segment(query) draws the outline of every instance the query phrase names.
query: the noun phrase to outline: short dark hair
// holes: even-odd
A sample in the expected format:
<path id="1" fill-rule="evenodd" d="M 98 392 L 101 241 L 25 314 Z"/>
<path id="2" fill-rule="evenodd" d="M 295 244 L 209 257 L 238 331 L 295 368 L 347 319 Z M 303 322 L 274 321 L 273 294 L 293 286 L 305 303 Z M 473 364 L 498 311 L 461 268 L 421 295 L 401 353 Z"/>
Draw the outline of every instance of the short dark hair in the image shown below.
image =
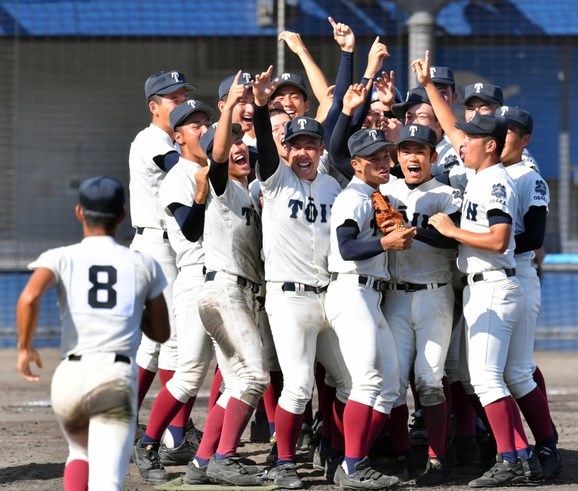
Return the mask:
<path id="1" fill-rule="evenodd" d="M 288 116 L 289 117 L 290 117 L 289 113 L 283 109 L 282 108 L 274 107 L 270 109 L 269 110 L 269 117 L 271 118 L 275 116 L 283 114 Z"/>
<path id="2" fill-rule="evenodd" d="M 163 97 L 162 96 L 157 94 L 154 94 L 150 96 L 147 101 L 147 105 L 152 101 L 160 105 L 162 102 Z"/>
<path id="3" fill-rule="evenodd" d="M 415 144 L 426 147 L 430 149 L 430 158 L 436 151 L 436 147 L 428 145 L 427 144 L 409 140 L 404 140 L 397 145 L 397 150 L 401 149 L 402 146 L 407 143 L 411 144 Z"/>
<path id="4" fill-rule="evenodd" d="M 109 234 L 113 232 L 117 224 L 120 215 L 98 212 L 87 210 L 83 208 L 83 213 L 86 223 L 89 228 L 102 228 Z"/>
<path id="5" fill-rule="evenodd" d="M 486 135 L 482 137 L 486 142 L 492 140 L 496 141 L 496 152 L 498 156 L 499 157 L 500 157 L 503 151 L 505 145 L 505 141 L 490 135 Z"/>
<path id="6" fill-rule="evenodd" d="M 512 131 L 518 136 L 521 138 L 526 135 L 531 133 L 527 130 L 527 128 L 526 127 L 513 123 L 509 123 L 508 125 L 508 129 Z"/>

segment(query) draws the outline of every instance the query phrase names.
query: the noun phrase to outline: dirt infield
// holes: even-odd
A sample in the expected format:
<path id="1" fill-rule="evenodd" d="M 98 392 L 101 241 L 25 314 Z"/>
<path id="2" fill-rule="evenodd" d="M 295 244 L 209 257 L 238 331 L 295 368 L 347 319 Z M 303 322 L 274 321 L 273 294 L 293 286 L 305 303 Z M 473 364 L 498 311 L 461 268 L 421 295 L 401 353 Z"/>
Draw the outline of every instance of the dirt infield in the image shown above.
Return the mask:
<path id="1" fill-rule="evenodd" d="M 41 381 L 36 384 L 27 383 L 19 377 L 15 369 L 16 350 L 2 350 L 0 361 L 0 432 L 3 440 L 0 449 L 0 489 L 35 491 L 53 491 L 62 488 L 62 473 L 67 451 L 65 443 L 53 416 L 49 403 L 49 392 L 51 376 L 58 362 L 57 350 L 49 349 L 40 351 L 45 367 L 40 371 Z M 553 482 L 530 486 L 515 486 L 517 490 L 538 490 L 560 491 L 578 490 L 578 385 L 576 381 L 578 372 L 578 353 L 541 352 L 536 354 L 536 359 L 546 378 L 553 419 L 557 424 L 560 437 L 560 447 L 565 467 L 560 477 Z M 299 468 L 305 480 L 307 490 L 338 490 L 338 486 L 331 486 L 326 483 L 320 472 L 313 469 L 310 463 L 302 462 Z M 142 482 L 135 466 L 131 464 L 123 490 L 137 491 L 153 490 L 155 486 Z M 246 441 L 241 451 L 259 462 L 264 462 L 269 444 L 250 444 Z M 206 395 L 208 388 L 204 387 L 193 414 L 196 425 L 202 429 L 206 417 L 207 405 Z M 445 489 L 451 491 L 466 490 L 468 480 L 478 476 L 455 475 L 453 481 L 447 485 L 434 489 Z M 141 419 L 146 420 L 153 400 L 148 397 L 141 412 Z M 184 473 L 184 467 L 173 467 L 168 469 L 175 478 Z M 406 484 L 398 489 L 412 489 L 411 484 Z M 154 386 L 150 393 L 155 393 L 159 386 Z"/>

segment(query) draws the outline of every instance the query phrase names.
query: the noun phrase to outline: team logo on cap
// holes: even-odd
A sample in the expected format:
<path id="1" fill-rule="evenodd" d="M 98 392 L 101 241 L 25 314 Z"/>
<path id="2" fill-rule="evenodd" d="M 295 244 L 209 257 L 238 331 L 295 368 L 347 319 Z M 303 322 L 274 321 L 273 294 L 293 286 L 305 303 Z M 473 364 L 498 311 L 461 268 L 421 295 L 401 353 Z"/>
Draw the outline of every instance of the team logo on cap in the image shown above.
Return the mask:
<path id="1" fill-rule="evenodd" d="M 169 75 L 176 81 L 174 82 L 179 82 L 180 80 L 180 74 L 178 72 L 174 71 Z"/>
<path id="2" fill-rule="evenodd" d="M 288 73 L 284 73 L 281 75 L 281 79 L 284 80 L 289 80 L 291 77 L 292 76 Z"/>
<path id="3" fill-rule="evenodd" d="M 475 83 L 474 86 L 476 93 L 480 93 L 483 88 L 483 83 Z"/>
<path id="4" fill-rule="evenodd" d="M 377 131 L 375 130 L 370 130 L 369 133 L 369 135 L 374 141 L 377 140 Z"/>
<path id="5" fill-rule="evenodd" d="M 212 128 L 215 128 L 216 129 L 218 125 L 218 122 L 216 122 L 212 124 Z"/>
<path id="6" fill-rule="evenodd" d="M 409 127 L 409 131 L 411 136 L 414 137 L 415 135 L 418 131 L 418 127 L 414 125 L 413 125 Z"/>
<path id="7" fill-rule="evenodd" d="M 507 196 L 506 191 L 506 189 L 504 185 L 498 183 L 492 186 L 491 195 L 493 197 L 498 201 L 501 202 L 505 202 Z"/>
<path id="8" fill-rule="evenodd" d="M 307 120 L 304 118 L 302 118 L 297 120 L 297 124 L 298 124 L 301 130 L 305 129 L 305 127 L 307 124 Z"/>
<path id="9" fill-rule="evenodd" d="M 430 70 L 430 76 L 432 79 L 435 75 L 437 70 L 435 67 L 431 67 Z"/>
<path id="10" fill-rule="evenodd" d="M 546 185 L 544 181 L 540 180 L 536 180 L 535 187 L 535 192 L 539 194 L 543 197 L 545 197 L 547 193 Z"/>
<path id="11" fill-rule="evenodd" d="M 187 100 L 186 103 L 187 104 L 192 108 L 195 108 L 197 104 L 198 103 L 194 100 Z"/>
<path id="12" fill-rule="evenodd" d="M 249 84 L 251 81 L 251 74 L 246 72 L 244 72 L 241 77 L 245 80 L 245 84 Z"/>
<path id="13" fill-rule="evenodd" d="M 505 117 L 509 110 L 509 107 L 507 106 L 502 106 L 500 109 L 500 115 Z"/>

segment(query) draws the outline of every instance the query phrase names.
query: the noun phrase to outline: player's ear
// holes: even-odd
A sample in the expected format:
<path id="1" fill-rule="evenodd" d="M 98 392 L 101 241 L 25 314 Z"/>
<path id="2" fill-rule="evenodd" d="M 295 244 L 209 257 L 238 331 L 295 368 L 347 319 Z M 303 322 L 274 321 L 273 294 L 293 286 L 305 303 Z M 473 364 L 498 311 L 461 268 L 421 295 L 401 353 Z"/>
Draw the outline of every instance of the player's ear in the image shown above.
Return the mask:
<path id="1" fill-rule="evenodd" d="M 531 141 L 531 135 L 528 133 L 526 133 L 521 139 L 524 146 L 525 147 L 527 147 Z"/>
<path id="2" fill-rule="evenodd" d="M 76 218 L 80 221 L 78 222 L 84 223 L 84 218 L 83 209 L 81 205 L 79 204 L 77 204 L 75 208 L 75 212 Z"/>
<path id="3" fill-rule="evenodd" d="M 183 135 L 178 130 L 174 132 L 174 140 L 178 145 L 185 143 Z"/>
<path id="4" fill-rule="evenodd" d="M 149 100 L 148 105 L 149 111 L 154 115 L 155 115 L 157 110 L 158 104 L 153 100 Z"/>
<path id="5" fill-rule="evenodd" d="M 435 149 L 431 149 L 431 153 L 430 164 L 436 161 L 438 157 L 438 153 Z"/>
<path id="6" fill-rule="evenodd" d="M 309 111 L 310 105 L 308 100 L 307 99 L 304 103 L 305 113 L 306 115 Z"/>

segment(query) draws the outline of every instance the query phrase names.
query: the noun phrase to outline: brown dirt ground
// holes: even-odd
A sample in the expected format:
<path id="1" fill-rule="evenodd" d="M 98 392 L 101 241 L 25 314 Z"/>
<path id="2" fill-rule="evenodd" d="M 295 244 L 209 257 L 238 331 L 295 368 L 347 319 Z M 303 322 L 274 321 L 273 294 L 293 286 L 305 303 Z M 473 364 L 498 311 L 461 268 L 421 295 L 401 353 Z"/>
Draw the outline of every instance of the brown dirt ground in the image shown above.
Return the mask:
<path id="1" fill-rule="evenodd" d="M 16 350 L 3 350 L 0 365 L 0 433 L 3 443 L 0 447 L 0 489 L 42 491 L 62 489 L 62 471 L 67 452 L 66 445 L 53 416 L 49 403 L 50 378 L 59 360 L 57 350 L 51 349 L 40 350 L 44 365 L 39 383 L 32 384 L 20 379 L 15 368 Z M 575 378 L 578 373 L 578 355 L 574 353 L 536 352 L 536 359 L 544 374 L 547 382 L 552 415 L 560 435 L 560 447 L 565 467 L 561 475 L 554 481 L 544 484 L 528 486 L 516 486 L 516 490 L 555 491 L 578 490 L 578 385 Z M 319 471 L 314 470 L 309 462 L 303 462 L 298 466 L 305 480 L 306 489 L 315 491 L 324 490 L 338 490 L 337 486 L 328 485 Z M 142 482 L 135 466 L 131 464 L 123 490 L 142 491 L 154 489 L 153 485 Z M 263 463 L 269 448 L 269 444 L 252 444 L 247 441 L 248 433 L 246 431 L 243 448 L 239 451 Z M 204 386 L 193 413 L 196 425 L 202 429 L 206 416 L 208 387 Z M 452 482 L 436 489 L 455 491 L 468 489 L 467 481 L 478 476 L 455 475 Z M 141 412 L 141 420 L 146 421 L 153 398 L 148 396 Z M 175 478 L 184 472 L 185 467 L 173 467 L 168 469 Z M 159 386 L 153 385 L 150 394 L 156 394 Z M 405 484 L 399 489 L 412 489 L 411 484 Z"/>

